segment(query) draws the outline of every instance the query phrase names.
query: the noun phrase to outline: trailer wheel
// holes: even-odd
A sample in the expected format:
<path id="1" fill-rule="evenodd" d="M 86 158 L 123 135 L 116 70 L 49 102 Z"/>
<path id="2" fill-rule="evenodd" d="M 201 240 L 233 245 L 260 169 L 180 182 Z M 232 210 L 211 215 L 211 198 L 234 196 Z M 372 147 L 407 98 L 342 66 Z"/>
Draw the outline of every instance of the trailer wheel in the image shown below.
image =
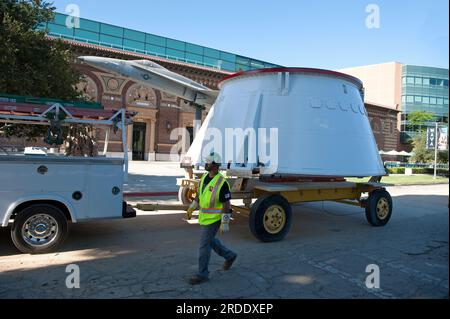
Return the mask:
<path id="1" fill-rule="evenodd" d="M 392 199 L 390 195 L 387 191 L 383 189 L 379 189 L 371 192 L 368 197 L 365 212 L 367 221 L 373 226 L 383 226 L 387 224 L 391 217 L 392 213 Z"/>
<path id="2" fill-rule="evenodd" d="M 179 188 L 178 194 L 178 198 L 180 202 L 185 205 L 190 205 L 195 198 L 196 196 L 196 191 L 190 187 L 188 186 L 183 186 Z"/>
<path id="3" fill-rule="evenodd" d="M 291 225 L 292 215 L 292 210 L 290 205 L 285 198 L 279 195 L 266 195 L 261 197 L 252 205 L 249 220 L 249 224 L 252 234 L 262 242 L 273 242 L 282 240 L 288 233 Z"/>
<path id="4" fill-rule="evenodd" d="M 14 244 L 22 253 L 36 254 L 47 253 L 55 251 L 60 246 L 67 236 L 68 232 L 68 224 L 67 219 L 62 211 L 58 207 L 47 204 L 36 204 L 27 207 L 18 213 L 11 230 L 11 236 Z"/>

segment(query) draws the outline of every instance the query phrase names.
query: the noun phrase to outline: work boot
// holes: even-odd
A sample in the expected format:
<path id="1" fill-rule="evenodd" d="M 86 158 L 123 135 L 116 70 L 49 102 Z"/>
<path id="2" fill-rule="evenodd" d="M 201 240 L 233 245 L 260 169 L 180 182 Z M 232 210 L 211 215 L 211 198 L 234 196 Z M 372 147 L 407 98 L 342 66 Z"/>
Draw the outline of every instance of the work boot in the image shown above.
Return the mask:
<path id="1" fill-rule="evenodd" d="M 203 277 L 196 275 L 192 277 L 189 280 L 189 284 L 194 285 L 200 284 L 205 282 L 209 280 L 207 277 Z"/>
<path id="2" fill-rule="evenodd" d="M 236 259 L 237 257 L 237 255 L 235 255 L 235 256 L 228 260 L 226 260 L 223 266 L 223 270 L 225 271 L 229 270 Z"/>

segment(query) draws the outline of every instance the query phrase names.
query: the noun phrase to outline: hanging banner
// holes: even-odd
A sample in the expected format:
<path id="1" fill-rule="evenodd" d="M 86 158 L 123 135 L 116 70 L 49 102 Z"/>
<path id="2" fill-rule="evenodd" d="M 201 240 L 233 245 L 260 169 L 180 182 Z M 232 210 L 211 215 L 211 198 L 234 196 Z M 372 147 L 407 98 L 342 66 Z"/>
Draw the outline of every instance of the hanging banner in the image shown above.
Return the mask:
<path id="1" fill-rule="evenodd" d="M 427 129 L 426 144 L 426 148 L 429 149 L 435 149 L 436 143 L 437 138 L 436 137 L 437 134 L 436 129 L 435 127 L 428 127 Z"/>
<path id="2" fill-rule="evenodd" d="M 447 150 L 448 148 L 448 127 L 441 127 L 438 129 L 438 133 L 437 146 L 438 150 Z"/>

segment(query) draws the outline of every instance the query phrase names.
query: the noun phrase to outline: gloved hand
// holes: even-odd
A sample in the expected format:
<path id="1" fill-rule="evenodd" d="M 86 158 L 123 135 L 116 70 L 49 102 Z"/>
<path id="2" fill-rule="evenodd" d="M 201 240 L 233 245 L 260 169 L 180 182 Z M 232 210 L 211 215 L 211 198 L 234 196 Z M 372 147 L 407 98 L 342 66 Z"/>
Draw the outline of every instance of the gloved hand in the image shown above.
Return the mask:
<path id="1" fill-rule="evenodd" d="M 198 202 L 194 200 L 191 204 L 186 212 L 186 216 L 187 220 L 190 220 L 192 218 L 192 214 L 198 207 Z"/>
<path id="2" fill-rule="evenodd" d="M 222 234 L 229 231 L 229 225 L 231 218 L 231 213 L 223 213 L 222 216 L 220 228 L 221 235 Z"/>

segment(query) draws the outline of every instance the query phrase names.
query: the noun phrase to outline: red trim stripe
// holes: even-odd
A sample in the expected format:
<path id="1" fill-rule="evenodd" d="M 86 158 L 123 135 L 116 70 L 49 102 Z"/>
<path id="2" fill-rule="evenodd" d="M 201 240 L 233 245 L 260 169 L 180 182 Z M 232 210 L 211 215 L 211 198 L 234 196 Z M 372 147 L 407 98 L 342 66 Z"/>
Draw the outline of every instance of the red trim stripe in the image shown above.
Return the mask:
<path id="1" fill-rule="evenodd" d="M 284 68 L 281 67 L 277 68 L 272 68 L 262 69 L 247 71 L 243 71 L 228 75 L 222 78 L 219 83 L 219 89 L 225 80 L 226 81 L 230 79 L 239 77 L 244 76 L 248 76 L 266 73 L 276 73 L 280 72 L 299 73 L 307 73 L 314 74 L 327 75 L 335 77 L 344 79 L 353 83 L 360 88 L 364 87 L 363 86 L 363 82 L 357 78 L 350 75 L 334 71 L 321 69 L 311 68 L 289 67 Z"/>

